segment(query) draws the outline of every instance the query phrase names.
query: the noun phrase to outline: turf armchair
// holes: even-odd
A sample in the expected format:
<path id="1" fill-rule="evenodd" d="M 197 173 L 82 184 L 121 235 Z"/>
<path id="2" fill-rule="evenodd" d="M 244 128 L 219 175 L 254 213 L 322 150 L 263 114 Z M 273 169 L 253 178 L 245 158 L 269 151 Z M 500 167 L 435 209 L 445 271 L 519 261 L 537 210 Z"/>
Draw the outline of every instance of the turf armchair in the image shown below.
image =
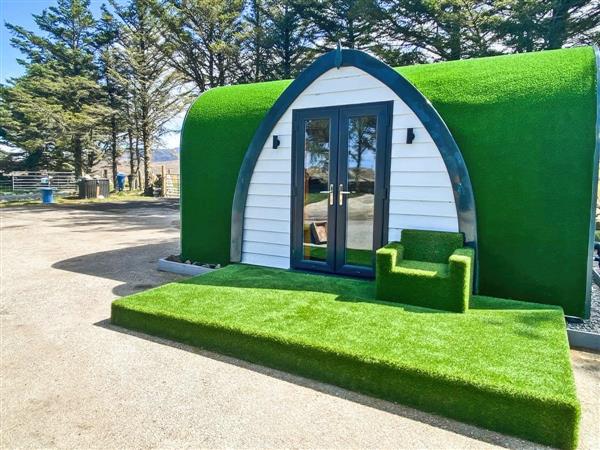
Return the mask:
<path id="1" fill-rule="evenodd" d="M 402 233 L 401 242 L 393 242 L 378 250 L 376 256 L 376 293 L 378 299 L 455 312 L 464 312 L 468 309 L 472 288 L 474 257 L 473 249 L 464 247 L 464 237 L 462 233 L 414 230 L 404 229 Z"/>

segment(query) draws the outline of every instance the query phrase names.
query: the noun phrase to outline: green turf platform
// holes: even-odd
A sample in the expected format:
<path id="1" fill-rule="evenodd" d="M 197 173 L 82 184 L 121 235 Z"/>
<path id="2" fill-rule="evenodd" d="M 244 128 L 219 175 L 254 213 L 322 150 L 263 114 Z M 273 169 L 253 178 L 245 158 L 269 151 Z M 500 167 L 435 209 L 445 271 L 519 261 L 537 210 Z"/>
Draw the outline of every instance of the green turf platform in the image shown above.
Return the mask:
<path id="1" fill-rule="evenodd" d="M 502 432 L 561 448 L 576 448 L 579 413 L 562 310 L 558 307 L 475 296 L 466 314 L 448 313 L 374 300 L 374 283 L 370 281 L 294 272 L 243 265 L 233 265 L 212 273 L 119 299 L 112 304 L 112 322 L 121 326 L 172 339 L 280 369 Z"/>

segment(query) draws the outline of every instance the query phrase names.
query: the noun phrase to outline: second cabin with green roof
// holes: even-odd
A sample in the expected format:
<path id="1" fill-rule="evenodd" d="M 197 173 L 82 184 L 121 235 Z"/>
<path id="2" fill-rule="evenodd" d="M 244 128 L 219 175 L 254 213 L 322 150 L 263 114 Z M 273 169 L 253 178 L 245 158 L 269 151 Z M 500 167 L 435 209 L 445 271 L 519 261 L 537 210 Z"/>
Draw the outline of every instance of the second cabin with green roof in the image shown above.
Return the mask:
<path id="1" fill-rule="evenodd" d="M 589 316 L 590 281 L 597 181 L 598 122 L 597 59 L 593 47 L 580 48 L 407 67 L 394 69 L 360 51 L 337 50 L 320 57 L 295 79 L 218 88 L 202 94 L 191 107 L 184 122 L 181 144 L 181 174 L 182 258 L 200 262 L 227 264 L 232 262 L 363 277 L 374 276 L 375 251 L 392 241 L 400 241 L 403 229 L 461 232 L 475 255 L 474 290 L 483 295 L 560 305 L 568 316 Z"/>

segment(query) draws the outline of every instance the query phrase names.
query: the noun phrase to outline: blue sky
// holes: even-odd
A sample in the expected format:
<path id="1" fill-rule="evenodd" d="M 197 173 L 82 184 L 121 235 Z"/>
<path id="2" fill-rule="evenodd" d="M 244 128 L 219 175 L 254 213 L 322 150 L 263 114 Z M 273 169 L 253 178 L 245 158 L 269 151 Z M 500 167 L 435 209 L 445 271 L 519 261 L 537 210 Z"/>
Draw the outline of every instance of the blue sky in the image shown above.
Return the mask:
<path id="1" fill-rule="evenodd" d="M 23 67 L 18 64 L 17 60 L 21 55 L 19 51 L 10 45 L 10 40 L 11 36 L 5 25 L 6 22 L 16 25 L 20 25 L 29 30 L 35 31 L 39 31 L 31 14 L 39 14 L 45 9 L 56 4 L 56 0 L 0 0 L 0 83 L 4 83 L 8 79 L 12 77 L 16 77 L 24 73 Z M 178 147 L 179 143 L 179 132 L 174 133 L 170 133 L 163 138 L 163 144 L 169 148 Z M 90 0 L 90 6 L 91 10 L 95 17 L 99 17 L 101 4 L 107 4 L 107 0 Z M 184 112 L 183 112 L 168 125 L 170 129 L 179 129 L 182 121 Z"/>
<path id="2" fill-rule="evenodd" d="M 0 19 L 1 25 L 0 34 L 1 48 L 0 46 L 1 55 L 0 82 L 4 83 L 9 78 L 23 74 L 23 69 L 16 61 L 21 54 L 10 45 L 10 34 L 4 25 L 7 22 L 16 25 L 22 26 L 29 30 L 39 31 L 31 14 L 39 14 L 45 9 L 57 3 L 53 0 L 0 0 Z M 90 4 L 92 12 L 95 16 L 99 16 L 100 6 L 107 0 L 91 0 Z"/>

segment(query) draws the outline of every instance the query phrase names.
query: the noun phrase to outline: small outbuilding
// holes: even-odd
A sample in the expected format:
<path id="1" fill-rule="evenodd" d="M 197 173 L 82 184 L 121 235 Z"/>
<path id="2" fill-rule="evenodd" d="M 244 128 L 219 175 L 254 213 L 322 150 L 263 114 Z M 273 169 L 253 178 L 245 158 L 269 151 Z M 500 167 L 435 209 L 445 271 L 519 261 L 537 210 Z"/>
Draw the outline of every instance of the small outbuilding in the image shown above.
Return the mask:
<path id="1" fill-rule="evenodd" d="M 598 50 L 590 47 L 393 68 L 361 51 L 337 49 L 317 59 L 295 79 L 215 88 L 202 94 L 192 105 L 184 122 L 181 141 L 181 240 L 183 259 L 223 265 L 233 262 L 362 277 L 374 276 L 374 251 L 391 241 L 399 240 L 403 229 L 461 231 L 476 255 L 475 290 L 482 295 L 561 305 L 567 315 L 587 317 L 589 309 L 598 163 Z"/>

